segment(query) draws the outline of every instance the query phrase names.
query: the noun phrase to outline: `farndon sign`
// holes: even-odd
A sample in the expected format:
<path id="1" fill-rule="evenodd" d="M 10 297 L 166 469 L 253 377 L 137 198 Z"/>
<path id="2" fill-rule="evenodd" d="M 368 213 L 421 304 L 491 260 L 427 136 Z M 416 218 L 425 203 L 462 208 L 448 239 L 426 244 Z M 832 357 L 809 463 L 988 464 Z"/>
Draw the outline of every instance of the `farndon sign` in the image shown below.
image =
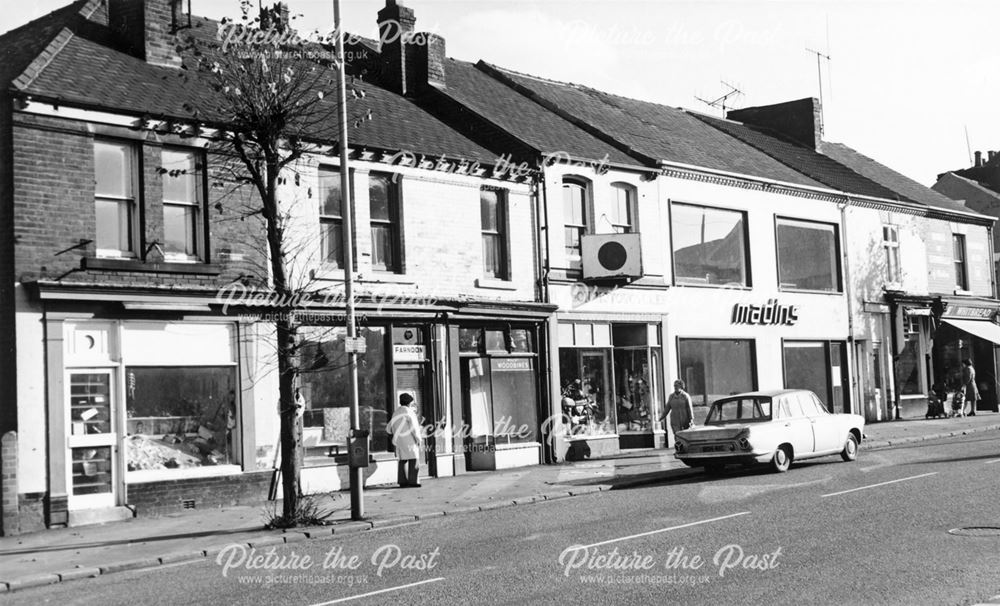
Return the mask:
<path id="1" fill-rule="evenodd" d="M 795 325 L 798 320 L 798 306 L 792 305 L 780 305 L 777 299 L 769 299 L 765 305 L 738 303 L 733 306 L 731 324 L 768 325 L 783 325 L 790 326 Z"/>

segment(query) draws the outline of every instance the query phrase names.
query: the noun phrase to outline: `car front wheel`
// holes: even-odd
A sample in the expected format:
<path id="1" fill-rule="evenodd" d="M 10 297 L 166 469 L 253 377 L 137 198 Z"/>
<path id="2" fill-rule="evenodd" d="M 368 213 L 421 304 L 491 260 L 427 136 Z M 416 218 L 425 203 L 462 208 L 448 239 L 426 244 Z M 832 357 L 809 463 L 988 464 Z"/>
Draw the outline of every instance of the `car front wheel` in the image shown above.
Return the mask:
<path id="1" fill-rule="evenodd" d="M 789 469 L 791 462 L 791 457 L 787 446 L 780 446 L 775 452 L 771 461 L 771 465 L 774 470 L 779 473 L 783 473 Z"/>
<path id="2" fill-rule="evenodd" d="M 841 453 L 841 456 L 844 461 L 853 461 L 857 458 L 858 452 L 858 443 L 857 439 L 853 433 L 849 433 L 844 448 Z"/>

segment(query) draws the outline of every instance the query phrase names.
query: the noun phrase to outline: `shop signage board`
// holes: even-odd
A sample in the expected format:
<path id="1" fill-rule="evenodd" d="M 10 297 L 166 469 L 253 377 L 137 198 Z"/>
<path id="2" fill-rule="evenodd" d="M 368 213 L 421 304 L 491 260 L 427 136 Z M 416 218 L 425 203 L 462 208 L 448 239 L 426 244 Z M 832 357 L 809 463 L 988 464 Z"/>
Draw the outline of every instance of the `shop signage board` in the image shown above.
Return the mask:
<path id="1" fill-rule="evenodd" d="M 990 308 L 952 305 L 949 304 L 945 310 L 943 317 L 964 318 L 986 320 L 992 320 L 996 311 Z"/>
<path id="2" fill-rule="evenodd" d="M 734 304 L 731 317 L 731 324 L 763 325 L 768 326 L 780 325 L 793 326 L 798 322 L 799 307 L 795 305 L 781 305 L 777 299 L 771 299 L 762 305 L 739 303 Z"/>
<path id="3" fill-rule="evenodd" d="M 424 345 L 398 345 L 393 345 L 393 360 L 396 362 L 422 362 L 426 360 L 426 349 Z"/>
<path id="4" fill-rule="evenodd" d="M 890 309 L 888 305 L 883 303 L 871 302 L 863 302 L 863 311 L 867 313 L 882 314 L 886 314 L 890 313 Z"/>
<path id="5" fill-rule="evenodd" d="M 500 359 L 494 360 L 493 365 L 494 370 L 505 371 L 533 371 L 530 359 L 524 358 L 526 359 Z"/>

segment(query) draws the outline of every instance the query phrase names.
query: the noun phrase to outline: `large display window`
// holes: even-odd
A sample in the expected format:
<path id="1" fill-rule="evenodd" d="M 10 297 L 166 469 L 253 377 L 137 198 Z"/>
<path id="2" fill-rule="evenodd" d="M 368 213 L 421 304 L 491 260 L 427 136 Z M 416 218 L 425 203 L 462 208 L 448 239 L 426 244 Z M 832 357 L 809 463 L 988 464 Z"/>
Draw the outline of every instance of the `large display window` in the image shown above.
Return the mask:
<path id="1" fill-rule="evenodd" d="M 465 412 L 468 436 L 474 442 L 491 442 L 495 444 L 511 444 L 537 441 L 538 379 L 533 330 L 529 328 L 464 327 L 459 329 L 459 347 L 462 358 L 461 365 Z"/>
<path id="2" fill-rule="evenodd" d="M 349 374 L 348 359 L 345 349 L 346 328 L 311 326 L 300 329 L 303 339 L 301 354 L 301 391 L 306 407 L 303 417 L 303 427 L 321 429 L 322 441 L 337 444 L 345 442 L 350 428 Z M 391 412 L 388 391 L 386 336 L 386 327 L 369 326 L 359 328 L 358 335 L 366 340 L 366 354 L 357 357 L 360 426 L 371 432 L 371 449 L 376 452 L 389 450 L 388 435 L 385 428 Z"/>
<path id="3" fill-rule="evenodd" d="M 707 406 L 720 397 L 756 390 L 756 374 L 754 341 L 750 339 L 689 339 L 683 338 L 678 340 L 679 378 L 683 380 L 695 406 Z"/>
<path id="4" fill-rule="evenodd" d="M 589 323 L 575 322 L 560 324 L 560 348 L 561 410 L 569 435 L 592 435 L 651 432 L 653 419 L 660 408 L 661 388 L 659 334 L 657 325 L 642 323 Z"/>
<path id="5" fill-rule="evenodd" d="M 171 477 L 184 477 L 187 473 L 201 474 L 209 468 L 235 467 L 240 461 L 240 428 L 239 375 L 234 353 L 235 327 L 228 324 L 207 324 L 152 322 L 127 322 L 122 325 L 122 356 L 124 364 L 125 446 L 125 467 L 128 481 L 141 481 Z"/>

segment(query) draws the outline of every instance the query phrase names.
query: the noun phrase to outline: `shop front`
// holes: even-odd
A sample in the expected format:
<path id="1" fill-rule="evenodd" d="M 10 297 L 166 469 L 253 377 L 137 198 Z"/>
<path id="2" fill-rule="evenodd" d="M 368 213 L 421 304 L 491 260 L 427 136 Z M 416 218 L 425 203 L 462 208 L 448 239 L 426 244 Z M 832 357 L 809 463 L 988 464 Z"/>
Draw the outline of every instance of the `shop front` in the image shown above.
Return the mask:
<path id="1" fill-rule="evenodd" d="M 598 321 L 561 319 L 558 325 L 560 406 L 555 415 L 561 419 L 559 431 L 565 458 L 572 460 L 614 452 L 624 448 L 652 447 L 655 442 L 656 419 L 660 412 L 663 393 L 661 342 L 661 324 L 657 322 Z"/>
<path id="2" fill-rule="evenodd" d="M 238 361 L 239 325 L 210 318 L 183 321 L 140 319 L 114 320 L 63 318 L 51 313 L 47 319 L 50 328 L 47 357 L 59 365 L 50 371 L 49 386 L 51 398 L 49 459 L 50 489 L 50 523 L 83 524 L 131 517 L 133 512 L 124 505 L 150 512 L 158 507 L 169 486 L 177 489 L 167 506 L 189 504 L 192 509 L 205 500 L 195 489 L 185 493 L 185 481 L 238 476 L 243 473 L 244 445 L 241 376 Z"/>
<path id="3" fill-rule="evenodd" d="M 936 384 L 949 392 L 958 391 L 962 386 L 964 361 L 971 362 L 980 398 L 977 409 L 998 411 L 997 382 L 997 351 L 1000 344 L 1000 325 L 996 324 L 997 308 L 995 303 L 984 302 L 980 305 L 972 305 L 967 302 L 942 300 L 935 307 L 940 311 L 933 337 L 933 346 L 931 352 L 932 375 L 933 379 L 932 390 Z"/>
<path id="4" fill-rule="evenodd" d="M 537 464 L 541 461 L 540 424 L 545 379 L 538 346 L 542 322 L 521 316 L 467 319 L 459 314 L 430 314 L 380 318 L 369 314 L 357 329 L 366 350 L 357 356 L 360 427 L 369 433 L 370 464 L 364 474 L 367 485 L 395 483 L 396 462 L 392 437 L 385 428 L 403 393 L 413 396 L 423 430 L 424 444 L 420 473 L 425 476 L 450 476 L 470 470 L 489 470 Z M 346 328 L 319 324 L 302 328 L 301 393 L 304 402 L 303 433 L 306 454 L 303 484 L 305 492 L 342 489 L 349 485 L 345 442 L 350 426 L 349 378 L 345 346 Z"/>

